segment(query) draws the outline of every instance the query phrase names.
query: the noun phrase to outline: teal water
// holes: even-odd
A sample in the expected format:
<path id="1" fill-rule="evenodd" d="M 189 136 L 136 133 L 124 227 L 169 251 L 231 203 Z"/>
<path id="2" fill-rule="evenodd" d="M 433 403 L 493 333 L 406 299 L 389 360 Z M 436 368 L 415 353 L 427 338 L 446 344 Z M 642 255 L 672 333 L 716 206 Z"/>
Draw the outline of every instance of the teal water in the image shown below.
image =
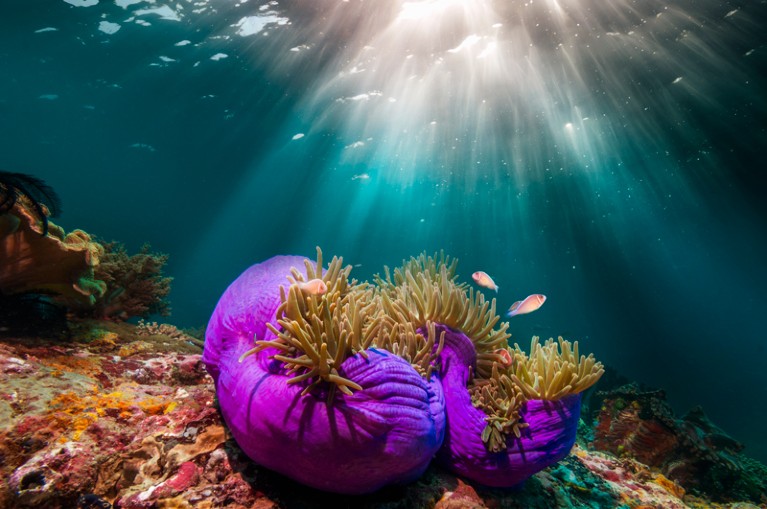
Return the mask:
<path id="1" fill-rule="evenodd" d="M 0 168 L 40 176 L 61 194 L 65 211 L 56 223 L 124 242 L 133 251 L 145 242 L 171 255 L 168 271 L 174 278 L 171 321 L 182 326 L 204 325 L 223 289 L 247 266 L 276 254 L 314 255 L 315 245 L 355 266 L 352 275 L 362 280 L 412 255 L 440 250 L 458 258 L 461 279 L 483 269 L 499 283 L 498 307 L 504 309 L 532 292 L 549 296 L 537 313 L 511 318 L 512 340 L 526 347 L 532 335 L 565 336 L 630 378 L 664 388 L 679 414 L 699 403 L 716 423 L 747 445 L 746 453 L 767 461 L 767 441 L 762 432 L 767 415 L 767 353 L 763 340 L 767 324 L 767 177 L 762 154 L 767 146 L 767 5 L 758 2 L 545 0 L 285 1 L 8 0 L 0 12 Z"/>

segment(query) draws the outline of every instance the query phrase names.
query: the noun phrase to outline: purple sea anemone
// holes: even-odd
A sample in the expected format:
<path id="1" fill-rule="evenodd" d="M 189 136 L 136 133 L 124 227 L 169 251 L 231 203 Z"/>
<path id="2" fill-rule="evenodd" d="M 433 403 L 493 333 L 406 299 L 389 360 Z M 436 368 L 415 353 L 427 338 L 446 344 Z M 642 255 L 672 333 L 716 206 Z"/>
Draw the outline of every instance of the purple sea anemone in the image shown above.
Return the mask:
<path id="1" fill-rule="evenodd" d="M 472 341 L 459 331 L 447 329 L 441 358 L 442 366 L 440 374 L 445 394 L 448 428 L 444 443 L 438 454 L 438 462 L 457 474 L 487 486 L 508 487 L 518 484 L 565 457 L 573 447 L 580 411 L 580 394 L 572 394 L 556 401 L 533 399 L 521 402 L 515 422 L 518 426 L 519 436 L 498 433 L 502 428 L 500 421 L 494 432 L 502 439 L 502 445 L 497 452 L 489 450 L 486 436 L 494 430 L 487 431 L 489 417 L 487 413 L 474 405 L 468 388 L 475 363 L 476 353 Z"/>
<path id="2" fill-rule="evenodd" d="M 269 341 L 277 338 L 266 325 L 278 326 L 275 314 L 281 302 L 279 285 L 287 283 L 292 268 L 304 266 L 304 258 L 276 257 L 249 269 L 233 282 L 220 299 L 207 330 L 203 360 L 214 378 L 221 411 L 237 443 L 256 462 L 307 485 L 329 491 L 352 494 L 372 492 L 388 484 L 414 480 L 421 475 L 442 443 L 445 423 L 444 400 L 440 384 L 435 380 L 429 383 L 406 361 L 384 350 L 370 349 L 352 356 L 332 368 L 343 379 L 353 382 L 359 388 L 350 395 L 338 392 L 328 397 L 336 386 L 320 382 L 314 390 L 302 395 L 309 385 L 308 379 L 289 384 L 292 377 L 284 363 L 271 358 L 280 350 L 268 347 L 242 359 L 255 340 Z"/>
<path id="3" fill-rule="evenodd" d="M 455 260 L 422 256 L 376 279 L 376 286 L 348 279 L 351 268 L 335 257 L 325 270 L 319 249 L 316 265 L 301 257 L 277 256 L 245 271 L 223 294 L 208 326 L 203 360 L 215 380 L 221 412 L 239 446 L 256 462 L 310 486 L 329 491 L 352 494 L 367 493 L 389 484 L 416 480 L 437 452 L 440 463 L 463 477 L 491 486 L 514 486 L 567 455 L 574 442 L 581 392 L 600 378 L 601 366 L 591 357 L 579 357 L 577 344 L 532 341 L 530 358 L 517 346 L 509 348 L 506 322 L 496 328 L 495 302 L 455 281 Z"/>

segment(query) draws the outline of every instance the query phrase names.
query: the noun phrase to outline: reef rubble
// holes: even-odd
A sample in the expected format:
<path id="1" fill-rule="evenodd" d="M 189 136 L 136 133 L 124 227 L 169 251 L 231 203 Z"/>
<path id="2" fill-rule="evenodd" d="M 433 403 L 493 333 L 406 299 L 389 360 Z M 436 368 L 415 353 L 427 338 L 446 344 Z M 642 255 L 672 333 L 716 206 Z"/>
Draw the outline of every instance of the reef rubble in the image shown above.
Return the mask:
<path id="1" fill-rule="evenodd" d="M 72 323 L 72 338 L 65 342 L 53 339 L 12 337 L 0 338 L 0 474 L 5 482 L 0 485 L 0 509 L 35 507 L 49 509 L 87 507 L 142 508 L 296 508 L 345 507 L 401 509 L 430 508 L 744 508 L 767 507 L 767 490 L 758 477 L 765 467 L 747 458 L 697 413 L 680 420 L 665 412 L 652 414 L 646 407 L 661 408 L 658 398 L 624 389 L 599 396 L 594 427 L 581 423 L 579 442 L 564 460 L 536 474 L 518 489 L 488 489 L 454 476 L 433 463 L 417 481 L 403 486 L 390 486 L 369 495 L 349 496 L 316 491 L 254 464 L 241 452 L 224 424 L 217 406 L 213 382 L 202 364 L 200 347 L 183 335 L 157 334 L 161 329 L 97 320 Z M 694 471 L 679 465 L 718 465 L 725 458 L 730 465 L 725 474 L 741 481 L 730 486 L 750 487 L 715 500 L 683 475 Z M 631 444 L 645 444 L 647 439 L 624 440 L 622 449 L 596 451 L 618 435 L 636 437 L 657 420 L 676 441 L 664 439 L 664 443 L 677 443 L 652 465 Z"/>

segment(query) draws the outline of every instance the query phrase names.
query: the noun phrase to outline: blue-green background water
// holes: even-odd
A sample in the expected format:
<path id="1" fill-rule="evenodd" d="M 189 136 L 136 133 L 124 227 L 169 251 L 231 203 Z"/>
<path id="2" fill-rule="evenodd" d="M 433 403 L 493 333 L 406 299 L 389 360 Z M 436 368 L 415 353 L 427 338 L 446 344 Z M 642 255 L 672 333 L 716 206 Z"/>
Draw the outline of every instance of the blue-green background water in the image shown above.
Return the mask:
<path id="1" fill-rule="evenodd" d="M 412 255 L 440 250 L 458 258 L 461 279 L 483 269 L 499 283 L 498 304 L 501 309 L 533 292 L 549 296 L 539 312 L 511 319 L 512 340 L 526 347 L 532 335 L 565 336 L 630 378 L 664 388 L 678 413 L 700 403 L 715 422 L 747 445 L 747 453 L 767 461 L 767 353 L 764 339 L 767 328 L 767 176 L 762 155 L 767 146 L 767 19 L 765 2 L 552 0 L 288 1 L 5 0 L 0 9 L 0 168 L 42 177 L 61 194 L 65 211 L 55 222 L 138 248 L 145 242 L 171 255 L 168 271 L 174 278 L 171 321 L 181 326 L 203 326 L 223 289 L 247 266 L 276 254 L 314 255 L 315 245 L 355 266 L 352 275 L 362 280 Z"/>

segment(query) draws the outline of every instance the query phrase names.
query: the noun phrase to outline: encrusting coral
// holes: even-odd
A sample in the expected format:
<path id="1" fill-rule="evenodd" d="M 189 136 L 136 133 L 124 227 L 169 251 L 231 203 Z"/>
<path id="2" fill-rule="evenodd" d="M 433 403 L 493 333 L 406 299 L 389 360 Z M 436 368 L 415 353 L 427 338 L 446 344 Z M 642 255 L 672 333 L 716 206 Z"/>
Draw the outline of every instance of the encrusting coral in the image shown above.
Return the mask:
<path id="1" fill-rule="evenodd" d="M 7 295 L 33 292 L 49 295 L 59 303 L 67 305 L 89 305 L 105 292 L 105 283 L 96 278 L 94 272 L 104 252 L 103 247 L 82 230 L 75 230 L 67 234 L 58 226 L 39 217 L 37 209 L 25 195 L 17 195 L 13 207 L 0 216 L 0 293 Z"/>
<path id="2" fill-rule="evenodd" d="M 349 279 L 351 268 L 335 257 L 323 273 L 321 252 L 318 247 L 316 264 L 299 257 L 275 257 L 246 271 L 224 293 L 209 324 L 203 360 L 216 381 L 222 412 L 240 446 L 257 462 L 306 483 L 325 490 L 362 493 L 419 476 L 437 449 L 439 462 L 460 475 L 490 486 L 513 486 L 567 455 L 575 440 L 582 391 L 595 383 L 603 372 L 592 356 L 579 356 L 577 347 L 562 339 L 541 345 L 534 339 L 529 357 L 517 346 L 509 348 L 506 322 L 499 324 L 495 303 L 455 280 L 456 260 L 423 255 L 376 279 L 376 286 Z M 307 467 L 321 457 L 306 454 L 329 454 L 345 460 L 332 469 Z M 385 426 L 368 435 L 371 415 L 390 415 Z M 304 292 L 304 282 L 322 278 L 326 292 Z M 364 468 L 365 482 L 350 483 L 344 473 Z M 386 397 L 376 394 L 385 386 Z M 413 459 L 416 450 L 425 456 Z M 280 450 L 269 448 L 279 442 Z"/>

